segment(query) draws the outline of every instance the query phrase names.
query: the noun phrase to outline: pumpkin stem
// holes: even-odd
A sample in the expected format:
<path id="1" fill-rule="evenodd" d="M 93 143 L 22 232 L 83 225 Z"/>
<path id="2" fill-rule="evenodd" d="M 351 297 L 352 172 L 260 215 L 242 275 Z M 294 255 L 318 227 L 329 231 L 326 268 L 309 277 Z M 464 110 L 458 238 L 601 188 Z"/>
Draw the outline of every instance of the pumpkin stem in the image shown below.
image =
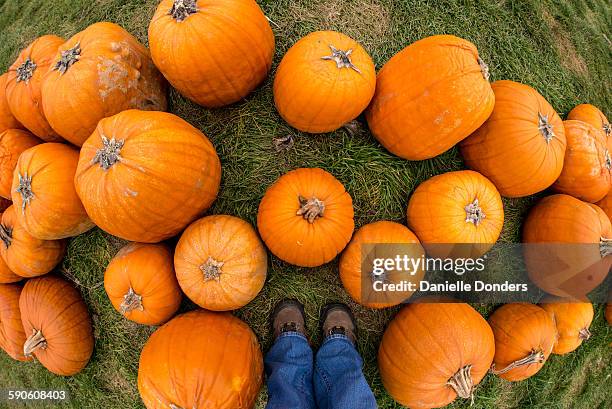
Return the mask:
<path id="1" fill-rule="evenodd" d="M 490 77 L 490 74 L 488 65 L 479 57 L 478 56 L 477 61 L 481 69 L 482 74 L 485 79 L 485 80 L 489 81 Z"/>
<path id="2" fill-rule="evenodd" d="M 75 46 L 72 48 L 61 52 L 61 56 L 60 58 L 53 67 L 52 70 L 57 70 L 63 75 L 70 67 L 80 59 L 81 50 L 80 46 L 80 42 L 77 42 Z"/>
<path id="3" fill-rule="evenodd" d="M 465 399 L 471 398 L 473 403 L 473 392 L 474 386 L 473 381 L 471 375 L 471 371 L 472 365 L 467 365 L 463 367 L 448 380 L 447 383 L 448 386 L 452 387 L 458 396 Z"/>
<path id="4" fill-rule="evenodd" d="M 543 115 L 538 112 L 538 128 L 540 132 L 545 139 L 548 144 L 555 136 L 554 132 L 553 127 L 549 122 L 548 115 Z"/>
<path id="5" fill-rule="evenodd" d="M 537 350 L 533 349 L 529 355 L 524 358 L 515 361 L 510 364 L 506 367 L 499 370 L 495 370 L 495 366 L 494 363 L 491 369 L 490 372 L 497 375 L 503 374 L 515 368 L 536 363 L 540 363 L 544 362 L 545 358 L 544 354 L 541 350 Z"/>
<path id="6" fill-rule="evenodd" d="M 602 237 L 600 240 L 600 254 L 602 258 L 604 258 L 609 255 L 612 254 L 612 239 Z"/>
<path id="7" fill-rule="evenodd" d="M 608 170 L 608 171 L 612 170 L 612 159 L 608 150 L 606 148 L 605 155 L 605 166 Z"/>
<path id="8" fill-rule="evenodd" d="M 30 79 L 33 75 L 37 67 L 37 65 L 28 57 L 16 70 L 17 77 L 16 81 L 17 83 L 23 81 L 28 83 Z"/>
<path id="9" fill-rule="evenodd" d="M 21 175 L 21 173 L 18 173 L 19 185 L 15 191 L 21 194 L 22 202 L 22 212 L 25 213 L 25 208 L 31 201 L 35 196 L 32 190 L 31 184 L 32 180 L 32 176 L 28 176 L 28 174 Z"/>
<path id="10" fill-rule="evenodd" d="M 197 0 L 174 0 L 173 6 L 169 11 L 169 13 L 177 22 L 181 22 L 191 15 L 197 13 Z"/>
<path id="11" fill-rule="evenodd" d="M 466 223 L 472 223 L 476 226 L 480 225 L 479 224 L 486 216 L 479 204 L 478 198 L 475 198 L 473 202 L 465 206 L 466 216 Z"/>
<path id="12" fill-rule="evenodd" d="M 603 123 L 602 126 L 602 128 L 607 138 L 608 137 L 609 137 L 612 132 L 612 126 L 608 123 Z"/>
<path id="13" fill-rule="evenodd" d="M 361 75 L 361 71 L 352 63 L 350 56 L 354 50 L 351 49 L 344 51 L 337 49 L 331 44 L 329 46 L 332 52 L 332 54 L 328 56 L 321 57 L 322 60 L 332 60 L 336 62 L 337 68 L 341 69 L 344 68 L 348 68 L 352 69 Z"/>
<path id="14" fill-rule="evenodd" d="M 588 328 L 585 327 L 579 331 L 579 338 L 582 340 L 587 340 L 591 337 L 592 333 L 590 332 Z"/>
<path id="15" fill-rule="evenodd" d="M 213 280 L 218 281 L 222 272 L 221 268 L 225 263 L 216 260 L 209 256 L 205 263 L 200 266 L 200 270 L 204 273 L 204 277 L 205 281 L 209 281 Z"/>
<path id="16" fill-rule="evenodd" d="M 9 248 L 12 242 L 12 229 L 2 224 L 0 224 L 0 239 L 4 244 L 7 249 Z"/>
<path id="17" fill-rule="evenodd" d="M 47 348 L 47 343 L 45 338 L 40 330 L 33 329 L 32 335 L 28 338 L 24 344 L 23 349 L 25 357 L 31 357 L 33 352 L 39 348 L 43 349 L 43 350 Z"/>
<path id="18" fill-rule="evenodd" d="M 117 141 L 113 136 L 110 140 L 104 136 L 102 136 L 103 147 L 97 150 L 96 154 L 92 160 L 92 164 L 99 163 L 101 167 L 105 170 L 110 169 L 116 162 L 120 162 L 122 159 L 120 155 L 121 150 L 124 145 L 124 140 Z"/>
<path id="19" fill-rule="evenodd" d="M 296 214 L 299 216 L 301 216 L 310 223 L 314 223 L 317 217 L 323 217 L 325 206 L 324 202 L 313 196 L 311 199 L 307 199 L 300 195 L 298 198 L 300 207 Z"/>
<path id="20" fill-rule="evenodd" d="M 124 315 L 127 313 L 137 309 L 143 311 L 144 309 L 142 303 L 142 297 L 134 292 L 133 288 L 130 287 L 128 291 L 124 296 L 124 300 L 120 305 L 120 312 Z"/>

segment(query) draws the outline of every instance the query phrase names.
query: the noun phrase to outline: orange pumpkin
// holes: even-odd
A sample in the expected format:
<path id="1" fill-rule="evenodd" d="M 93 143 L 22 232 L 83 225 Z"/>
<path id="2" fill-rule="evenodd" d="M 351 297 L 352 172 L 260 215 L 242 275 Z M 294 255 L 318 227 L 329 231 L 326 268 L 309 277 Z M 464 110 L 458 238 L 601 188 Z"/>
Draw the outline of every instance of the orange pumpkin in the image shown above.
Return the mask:
<path id="1" fill-rule="evenodd" d="M 494 342 L 492 330 L 479 313 L 466 303 L 416 303 L 403 307 L 385 330 L 378 352 L 378 364 L 383 384 L 391 396 L 401 404 L 413 408 L 437 408 L 445 406 L 455 400 L 457 396 L 464 398 L 472 398 L 475 388 L 487 373 L 494 357 Z"/>
<path id="2" fill-rule="evenodd" d="M 75 191 L 74 178 L 79 155 L 76 150 L 66 145 L 57 143 L 45 143 L 33 147 L 23 152 L 19 158 L 14 172 L 12 188 L 12 200 L 17 210 L 15 213 L 18 223 L 25 228 L 28 233 L 37 238 L 47 240 L 53 240 L 75 236 L 91 229 L 93 225 Z"/>
<path id="3" fill-rule="evenodd" d="M 504 197 L 522 197 L 542 191 L 552 185 L 561 173 L 566 145 L 565 131 L 561 119 L 552 106 L 534 89 L 526 85 L 511 81 L 495 81 L 491 86 L 495 94 L 495 106 L 491 115 L 484 124 L 460 144 L 461 152 L 467 166 L 481 173 L 492 181 Z"/>
<path id="4" fill-rule="evenodd" d="M 79 292 L 67 280 L 51 275 L 27 280 L 20 297 L 19 304 L 24 331 L 27 337 L 22 349 L 26 357 L 33 356 L 53 374 L 68 376 L 78 373 L 86 366 L 93 352 L 94 341 L 91 320 L 86 306 Z"/>
<path id="5" fill-rule="evenodd" d="M 213 146 L 204 134 L 179 117 L 168 113 L 129 110 L 100 121 L 95 131 L 82 147 L 75 179 L 76 189 L 91 219 L 101 228 L 109 233 L 127 240 L 151 243 L 162 241 L 179 233 L 184 227 L 210 207 L 219 189 L 221 173 L 220 161 Z"/>
<path id="6" fill-rule="evenodd" d="M 23 125 L 16 119 L 10 110 L 6 96 L 5 92 L 8 75 L 8 73 L 3 73 L 5 74 L 0 75 L 0 133 L 1 133 L 8 129 L 24 129 Z"/>
<path id="7" fill-rule="evenodd" d="M 0 348 L 4 350 L 11 357 L 16 360 L 23 361 L 27 360 L 23 353 L 23 348 L 26 338 L 22 324 L 19 306 L 19 298 L 22 290 L 21 286 L 14 284 L 0 284 Z"/>
<path id="8" fill-rule="evenodd" d="M 479 257 L 488 251 L 497 240 L 503 227 L 504 212 L 500 194 L 489 180 L 477 172 L 465 170 L 437 175 L 420 184 L 410 198 L 407 211 L 408 226 L 420 239 L 429 255 L 438 257 L 455 256 Z M 460 244 L 455 249 L 449 244 Z"/>
<path id="9" fill-rule="evenodd" d="M 196 310 L 178 316 L 154 332 L 145 344 L 140 356 L 138 372 L 138 390 L 147 409 L 176 408 L 253 408 L 262 383 L 263 373 L 263 361 L 258 342 L 253 332 L 244 322 L 228 313 L 217 313 L 204 310 Z"/>
<path id="10" fill-rule="evenodd" d="M 558 194 L 543 198 L 531 209 L 523 225 L 522 241 L 528 245 L 524 246 L 524 257 L 529 277 L 538 287 L 551 294 L 561 297 L 581 299 L 596 287 L 606 278 L 612 262 L 611 252 L 612 226 L 603 211 L 596 206 L 567 195 Z"/>
<path id="11" fill-rule="evenodd" d="M 59 47 L 63 44 L 65 40 L 55 35 L 45 35 L 33 41 L 28 47 L 21 51 L 17 59 L 9 69 L 6 87 L 6 95 L 9 107 L 15 118 L 36 136 L 46 141 L 57 141 L 61 140 L 58 134 L 51 128 L 43 112 L 41 90 L 43 78 L 49 69 Z"/>
<path id="12" fill-rule="evenodd" d="M 236 102 L 247 96 L 260 83 L 265 79 L 271 67 L 274 53 L 274 35 L 268 22 L 262 11 L 254 0 L 162 0 L 157 9 L 149 26 L 148 35 L 153 60 L 165 77 L 179 92 L 200 105 L 211 107 L 219 107 Z"/>
<path id="13" fill-rule="evenodd" d="M 242 307 L 254 299 L 263 287 L 267 272 L 267 253 L 254 228 L 247 222 L 236 217 L 224 215 L 215 215 L 202 218 L 194 222 L 183 232 L 177 245 L 174 260 L 178 282 L 187 296 L 198 305 L 209 310 L 218 311 L 234 310 Z"/>
<path id="14" fill-rule="evenodd" d="M 0 284 L 4 284 L 13 283 L 20 281 L 24 278 L 23 277 L 16 274 L 12 271 L 10 269 L 4 261 L 0 257 Z"/>
<path id="15" fill-rule="evenodd" d="M 612 126 L 602 111 L 601 111 L 596 107 L 590 104 L 580 104 L 575 107 L 568 113 L 567 118 L 569 120 L 579 120 L 588 123 L 603 132 L 606 138 L 607 149 L 612 152 Z"/>
<path id="16" fill-rule="evenodd" d="M 366 109 L 374 94 L 376 86 L 376 73 L 374 64 L 368 54 L 359 43 L 342 33 L 331 31 L 317 31 L 304 37 L 291 47 L 282 60 L 276 72 L 273 91 L 276 108 L 283 119 L 292 126 L 302 131 L 313 133 L 332 132 L 357 117 Z"/>
<path id="17" fill-rule="evenodd" d="M 0 133 L 0 196 L 9 199 L 12 197 L 11 190 L 13 175 L 18 159 L 22 152 L 42 142 L 27 131 L 15 129 L 10 129 Z"/>
<path id="18" fill-rule="evenodd" d="M 43 275 L 51 271 L 62 259 L 66 250 L 66 240 L 43 240 L 36 238 L 29 234 L 17 220 L 16 212 L 19 212 L 11 205 L 2 215 L 0 227 L 0 255 L 2 259 L 11 270 L 22 277 L 33 277 Z"/>
<path id="19" fill-rule="evenodd" d="M 611 181 L 612 160 L 606 146 L 606 140 L 604 134 L 588 123 L 575 120 L 563 121 L 567 142 L 567 148 L 562 172 L 553 186 L 553 190 L 562 193 L 568 194 L 585 201 L 596 202 L 604 198 L 610 189 Z"/>
<path id="20" fill-rule="evenodd" d="M 550 316 L 556 326 L 557 338 L 552 353 L 562 355 L 573 351 L 579 347 L 582 343 L 590 338 L 591 334 L 589 328 L 593 319 L 594 313 L 592 304 L 588 302 L 581 302 L 550 296 L 541 301 L 540 305 Z"/>
<path id="21" fill-rule="evenodd" d="M 352 199 L 344 187 L 334 176 L 322 169 L 316 168 L 301 168 L 286 173 L 268 188 L 260 204 L 257 219 L 257 226 L 262 239 L 273 254 L 291 264 L 307 267 L 319 266 L 332 260 L 342 251 L 351 238 L 354 228 Z"/>
<path id="22" fill-rule="evenodd" d="M 488 321 L 492 328 L 495 339 L 495 356 L 493 362 L 492 372 L 509 381 L 519 381 L 531 377 L 541 369 L 548 358 L 555 344 L 556 334 L 555 324 L 547 312 L 536 305 L 525 303 L 513 303 L 501 306 L 490 316 Z"/>
<path id="23" fill-rule="evenodd" d="M 148 50 L 134 37 L 118 25 L 108 22 L 98 22 L 78 33 L 60 46 L 43 81 L 42 88 L 42 103 L 45 115 L 52 128 L 65 139 L 76 145 L 80 146 L 94 131 L 99 120 L 128 109 L 135 108 L 146 110 L 165 110 L 167 106 L 165 83 L 150 58 Z"/>
<path id="24" fill-rule="evenodd" d="M 596 205 L 604 211 L 610 220 L 612 220 L 612 194 L 608 193 L 605 197 L 596 203 Z"/>
<path id="25" fill-rule="evenodd" d="M 390 152 L 405 159 L 420 160 L 434 157 L 444 152 L 476 130 L 490 115 L 494 106 L 495 96 L 489 82 L 488 68 L 481 59 L 473 43 L 451 35 L 437 35 L 420 40 L 405 48 L 388 61 L 378 74 L 375 95 L 367 111 L 367 121 L 374 136 Z"/>
<path id="26" fill-rule="evenodd" d="M 182 294 L 175 276 L 171 251 L 163 244 L 130 243 L 122 248 L 109 263 L 104 276 L 104 287 L 114 308 L 128 319 L 141 324 L 154 325 L 162 324 L 171 318 L 177 311 L 181 302 Z"/>
<path id="27" fill-rule="evenodd" d="M 339 275 L 345 289 L 355 301 L 369 308 L 384 308 L 400 304 L 412 295 L 413 291 L 378 290 L 382 284 L 398 284 L 405 280 L 417 284 L 424 276 L 424 270 L 420 268 L 412 274 L 407 271 L 392 270 L 386 271 L 382 274 L 374 274 L 373 270 L 362 271 L 363 266 L 373 266 L 374 260 L 379 259 L 394 258 L 398 255 L 406 255 L 413 259 L 419 259 L 424 257 L 424 251 L 416 235 L 406 227 L 398 223 L 387 221 L 379 221 L 362 226 L 354 235 L 341 257 L 339 264 Z"/>

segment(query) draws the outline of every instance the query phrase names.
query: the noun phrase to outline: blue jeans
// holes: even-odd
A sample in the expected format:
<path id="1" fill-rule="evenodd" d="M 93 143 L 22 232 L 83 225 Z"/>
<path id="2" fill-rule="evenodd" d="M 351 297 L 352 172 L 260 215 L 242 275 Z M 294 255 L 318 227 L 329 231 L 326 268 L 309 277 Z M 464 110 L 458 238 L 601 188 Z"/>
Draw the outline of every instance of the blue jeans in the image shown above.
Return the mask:
<path id="1" fill-rule="evenodd" d="M 305 336 L 296 332 L 286 332 L 279 336 L 265 358 L 265 368 L 267 376 L 268 398 L 267 409 L 374 409 L 378 407 L 373 394 L 363 375 L 362 368 L 363 362 L 353 344 L 343 335 L 332 335 L 326 338 L 319 350 L 313 365 L 313 352 Z"/>

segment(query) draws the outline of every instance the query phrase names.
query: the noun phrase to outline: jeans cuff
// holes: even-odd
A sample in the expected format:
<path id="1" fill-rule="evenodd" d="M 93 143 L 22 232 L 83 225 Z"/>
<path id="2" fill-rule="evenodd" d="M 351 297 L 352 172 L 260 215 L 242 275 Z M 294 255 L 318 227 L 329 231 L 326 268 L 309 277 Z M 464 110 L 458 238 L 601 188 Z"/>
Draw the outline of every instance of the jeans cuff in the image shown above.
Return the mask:
<path id="1" fill-rule="evenodd" d="M 326 336 L 323 342 L 323 344 L 324 344 L 332 340 L 338 339 L 347 341 L 350 344 L 354 346 L 354 344 L 346 335 L 342 334 L 333 334 Z"/>
<path id="2" fill-rule="evenodd" d="M 287 332 L 283 332 L 278 335 L 277 340 L 286 337 L 296 337 L 301 338 L 307 341 L 309 341 L 308 340 L 305 335 L 299 332 L 295 331 L 285 331 Z"/>

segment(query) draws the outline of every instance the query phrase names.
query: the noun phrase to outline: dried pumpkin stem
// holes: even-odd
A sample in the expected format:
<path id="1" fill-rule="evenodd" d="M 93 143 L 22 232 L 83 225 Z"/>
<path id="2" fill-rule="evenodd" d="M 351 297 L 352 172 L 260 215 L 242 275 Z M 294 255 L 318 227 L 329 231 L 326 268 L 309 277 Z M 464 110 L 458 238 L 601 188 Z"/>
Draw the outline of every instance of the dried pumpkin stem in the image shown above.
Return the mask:
<path id="1" fill-rule="evenodd" d="M 303 216 L 309 223 L 313 223 L 319 217 L 323 217 L 325 208 L 324 202 L 313 196 L 312 198 L 308 199 L 304 198 L 303 196 L 299 196 L 298 198 L 300 206 L 296 214 L 299 216 Z"/>
<path id="2" fill-rule="evenodd" d="M 510 364 L 506 367 L 499 370 L 495 370 L 494 366 L 490 369 L 491 373 L 498 375 L 506 373 L 513 369 L 523 366 L 532 364 L 536 363 L 540 363 L 544 362 L 545 358 L 544 353 L 540 350 L 532 350 L 530 354 L 526 357 L 515 361 Z"/>
<path id="3" fill-rule="evenodd" d="M 28 338 L 24 344 L 23 349 L 24 355 L 27 357 L 31 357 L 33 352 L 40 348 L 44 350 L 47 346 L 46 340 L 40 330 L 33 329 L 32 335 Z"/>
<path id="4" fill-rule="evenodd" d="M 138 310 L 143 311 L 144 309 L 142 302 L 142 297 L 134 292 L 133 288 L 130 287 L 128 291 L 124 296 L 124 300 L 120 305 L 120 312 L 124 315 L 134 310 Z"/>
<path id="5" fill-rule="evenodd" d="M 605 167 L 606 167 L 608 171 L 612 170 L 612 159 L 608 150 L 606 148 L 605 155 Z"/>
<path id="6" fill-rule="evenodd" d="M 585 327 L 579 331 L 579 338 L 582 340 L 587 340 L 591 337 L 592 333 L 590 332 L 588 328 Z"/>
<path id="7" fill-rule="evenodd" d="M 222 271 L 222 267 L 224 264 L 224 262 L 218 261 L 209 256 L 205 263 L 200 266 L 200 270 L 203 272 L 205 281 L 210 281 L 212 280 L 219 281 Z"/>
<path id="8" fill-rule="evenodd" d="M 120 155 L 121 150 L 124 145 L 124 140 L 116 140 L 114 137 L 109 140 L 106 136 L 102 136 L 102 141 L 103 145 L 102 148 L 98 149 L 92 161 L 92 165 L 97 163 L 105 170 L 110 169 L 116 162 L 120 162 L 122 159 Z"/>
<path id="9" fill-rule="evenodd" d="M 548 115 L 543 115 L 538 112 L 538 128 L 540 132 L 545 139 L 548 144 L 555 136 L 552 124 L 549 123 Z"/>
<path id="10" fill-rule="evenodd" d="M 321 57 L 322 60 L 330 60 L 334 61 L 339 69 L 345 68 L 349 68 L 361 74 L 361 72 L 352 62 L 351 57 L 350 57 L 353 51 L 352 49 L 345 51 L 337 49 L 331 44 L 329 46 L 332 52 L 332 54 L 328 56 Z"/>
<path id="11" fill-rule="evenodd" d="M 172 16 L 177 22 L 181 22 L 191 15 L 197 13 L 197 0 L 175 0 L 171 9 L 170 9 L 168 14 Z"/>
<path id="12" fill-rule="evenodd" d="M 478 56 L 477 61 L 481 69 L 482 74 L 485 79 L 485 80 L 489 81 L 490 77 L 490 74 L 488 65 L 479 57 Z"/>
<path id="13" fill-rule="evenodd" d="M 0 239 L 4 244 L 7 249 L 9 248 L 12 242 L 12 229 L 8 227 L 7 228 L 4 224 L 0 224 Z"/>
<path id="14" fill-rule="evenodd" d="M 458 396 L 465 399 L 471 398 L 473 402 L 473 394 L 474 386 L 473 381 L 471 375 L 471 371 L 472 365 L 467 365 L 463 367 L 448 380 L 446 384 L 454 389 L 454 390 Z"/>
<path id="15" fill-rule="evenodd" d="M 17 77 L 16 80 L 17 83 L 22 81 L 28 83 L 37 67 L 37 66 L 30 58 L 26 58 L 26 59 L 16 70 Z"/>
<path id="16" fill-rule="evenodd" d="M 612 132 L 612 126 L 608 123 L 603 123 L 602 126 L 602 128 L 607 138 L 608 137 L 609 137 Z"/>
<path id="17" fill-rule="evenodd" d="M 600 240 L 600 254 L 602 258 L 604 258 L 609 255 L 612 254 L 612 239 L 602 237 Z"/>
<path id="18" fill-rule="evenodd" d="M 77 62 L 80 58 L 81 51 L 80 42 L 76 42 L 78 43 L 72 48 L 61 52 L 61 56 L 60 58 L 53 67 L 52 70 L 57 70 L 63 75 L 73 64 Z"/>
<path id="19" fill-rule="evenodd" d="M 26 173 L 23 174 L 19 173 L 18 174 L 19 185 L 15 191 L 21 194 L 22 204 L 22 212 L 25 213 L 26 206 L 31 202 L 35 195 L 32 191 L 32 185 L 31 187 L 32 180 L 32 176 L 30 176 Z"/>
<path id="20" fill-rule="evenodd" d="M 479 204 L 478 198 L 475 198 L 473 202 L 469 204 L 464 208 L 466 212 L 466 223 L 472 223 L 477 226 L 486 216 Z"/>

